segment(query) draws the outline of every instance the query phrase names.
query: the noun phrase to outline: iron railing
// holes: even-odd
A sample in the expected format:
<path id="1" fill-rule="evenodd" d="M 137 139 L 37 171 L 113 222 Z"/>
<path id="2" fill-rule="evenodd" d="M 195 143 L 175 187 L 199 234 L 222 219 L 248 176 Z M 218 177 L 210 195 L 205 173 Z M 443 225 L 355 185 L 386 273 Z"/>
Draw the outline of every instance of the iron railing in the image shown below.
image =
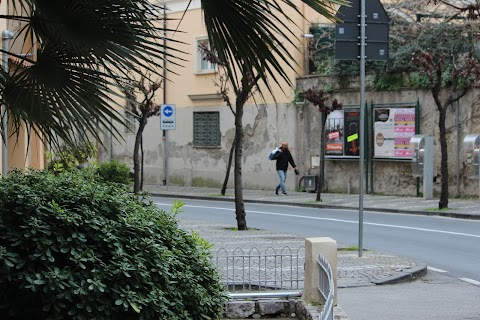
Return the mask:
<path id="1" fill-rule="evenodd" d="M 304 271 L 305 247 L 293 250 L 286 246 L 282 250 L 269 247 L 262 252 L 257 248 L 254 247 L 247 252 L 238 247 L 232 251 L 228 251 L 224 248 L 219 249 L 213 257 L 213 260 L 221 277 L 223 282 L 227 287 L 229 292 L 233 292 L 239 290 L 256 290 L 260 291 L 267 290 L 294 290 L 303 289 L 304 281 Z"/>
<path id="2" fill-rule="evenodd" d="M 334 318 L 333 312 L 334 294 L 334 285 L 333 274 L 331 266 L 324 256 L 320 255 L 317 262 L 319 264 L 320 268 L 319 284 L 318 289 L 323 300 L 324 304 L 322 311 L 319 317 L 319 320 L 333 320 Z"/>

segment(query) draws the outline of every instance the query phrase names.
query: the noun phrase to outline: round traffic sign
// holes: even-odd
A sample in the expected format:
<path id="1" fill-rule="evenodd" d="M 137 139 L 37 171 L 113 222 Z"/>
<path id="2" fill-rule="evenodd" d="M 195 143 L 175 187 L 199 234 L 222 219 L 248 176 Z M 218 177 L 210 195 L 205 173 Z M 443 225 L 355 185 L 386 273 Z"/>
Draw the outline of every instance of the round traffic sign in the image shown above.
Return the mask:
<path id="1" fill-rule="evenodd" d="M 167 105 L 168 106 L 165 106 L 163 110 L 163 115 L 164 113 L 165 117 L 169 117 L 173 115 L 173 109 L 172 107 Z"/>

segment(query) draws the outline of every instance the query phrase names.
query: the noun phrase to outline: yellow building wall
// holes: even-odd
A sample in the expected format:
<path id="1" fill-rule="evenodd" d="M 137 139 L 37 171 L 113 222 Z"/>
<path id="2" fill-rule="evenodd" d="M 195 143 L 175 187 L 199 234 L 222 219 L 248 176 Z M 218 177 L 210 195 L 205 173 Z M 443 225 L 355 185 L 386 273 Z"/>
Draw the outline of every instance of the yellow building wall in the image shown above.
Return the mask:
<path id="1" fill-rule="evenodd" d="M 7 166 L 8 170 L 15 168 L 21 169 L 26 168 L 45 169 L 45 148 L 41 138 L 32 132 L 31 136 L 28 137 L 26 126 L 22 125 L 18 133 L 12 135 L 13 131 L 10 126 L 7 148 L 8 146 L 8 161 Z M 7 29 L 14 33 L 14 38 L 10 40 L 9 47 L 10 51 L 23 54 L 32 53 L 33 46 L 31 37 L 25 37 L 24 33 L 19 33 L 22 29 L 21 23 L 5 19 L 0 19 L 0 33 Z M 8 1 L 0 1 L 0 13 L 5 15 L 13 8 L 8 8 Z M 9 60 L 9 69 L 18 67 Z M 0 150 L 0 164 L 2 160 L 3 140 Z"/>
<path id="2" fill-rule="evenodd" d="M 29 138 L 26 125 L 22 125 L 18 133 L 9 137 L 8 142 L 8 170 L 30 168 L 41 169 L 45 169 L 45 147 L 40 137 L 36 134 L 32 132 Z"/>
<path id="3" fill-rule="evenodd" d="M 188 12 L 184 11 L 187 1 L 166 1 L 167 8 L 168 28 L 177 31 L 169 36 L 183 44 L 168 43 L 185 54 L 172 53 L 186 60 L 184 61 L 177 61 L 181 66 L 175 66 L 170 63 L 167 67 L 172 71 L 167 73 L 167 78 L 172 81 L 167 83 L 167 102 L 182 107 L 189 107 L 212 106 L 212 100 L 192 101 L 187 95 L 195 95 L 214 94 L 220 90 L 213 84 L 219 73 L 201 74 L 195 74 L 195 53 L 197 49 L 195 45 L 195 38 L 207 37 L 207 31 L 204 24 L 201 10 L 198 6 L 199 1 L 193 1 Z M 278 77 L 279 85 L 270 77 L 269 81 L 273 88 L 273 96 L 269 94 L 267 88 L 263 85 L 259 86 L 265 96 L 265 102 L 258 94 L 255 98 L 258 103 L 288 103 L 292 101 L 293 95 L 293 86 L 297 77 L 304 75 L 305 51 L 309 41 L 303 35 L 309 32 L 311 23 L 328 23 L 326 19 L 304 4 L 299 0 L 295 1 L 301 13 L 309 20 L 304 19 L 301 15 L 289 7 L 285 7 L 285 11 L 292 21 L 286 24 L 290 30 L 285 30 L 286 33 L 292 32 L 290 39 L 293 43 L 283 42 L 293 58 L 290 63 L 295 66 L 293 70 L 283 63 L 284 69 L 291 84 Z M 230 89 L 230 98 L 233 102 L 235 96 Z M 217 99 L 217 104 L 224 104 Z"/>

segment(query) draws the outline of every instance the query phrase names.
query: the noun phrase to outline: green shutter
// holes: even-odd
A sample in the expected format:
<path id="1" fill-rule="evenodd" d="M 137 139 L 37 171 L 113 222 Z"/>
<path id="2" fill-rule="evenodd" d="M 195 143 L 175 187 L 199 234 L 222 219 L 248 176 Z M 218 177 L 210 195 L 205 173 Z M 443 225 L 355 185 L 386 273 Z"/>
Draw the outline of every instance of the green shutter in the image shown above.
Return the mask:
<path id="1" fill-rule="evenodd" d="M 199 147 L 206 146 L 220 146 L 220 129 L 219 112 L 194 112 L 194 145 Z"/>

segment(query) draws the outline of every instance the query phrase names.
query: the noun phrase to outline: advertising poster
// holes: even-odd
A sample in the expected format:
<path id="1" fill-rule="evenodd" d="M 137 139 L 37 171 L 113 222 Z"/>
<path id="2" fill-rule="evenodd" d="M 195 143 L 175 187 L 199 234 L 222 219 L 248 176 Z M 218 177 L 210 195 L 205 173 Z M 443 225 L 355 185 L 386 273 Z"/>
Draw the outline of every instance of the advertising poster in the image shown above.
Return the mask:
<path id="1" fill-rule="evenodd" d="M 415 108 L 390 108 L 374 109 L 374 157 L 403 158 L 413 158 L 413 147 L 410 143 L 410 139 L 415 135 Z"/>
<path id="2" fill-rule="evenodd" d="M 359 156 L 360 152 L 359 133 L 360 135 L 360 112 L 359 108 L 354 110 L 344 110 L 344 119 L 345 133 L 344 137 L 345 145 L 345 156 Z"/>
<path id="3" fill-rule="evenodd" d="M 326 135 L 326 139 L 325 154 L 328 156 L 344 156 L 344 110 L 336 110 L 328 114 L 325 125 Z"/>

